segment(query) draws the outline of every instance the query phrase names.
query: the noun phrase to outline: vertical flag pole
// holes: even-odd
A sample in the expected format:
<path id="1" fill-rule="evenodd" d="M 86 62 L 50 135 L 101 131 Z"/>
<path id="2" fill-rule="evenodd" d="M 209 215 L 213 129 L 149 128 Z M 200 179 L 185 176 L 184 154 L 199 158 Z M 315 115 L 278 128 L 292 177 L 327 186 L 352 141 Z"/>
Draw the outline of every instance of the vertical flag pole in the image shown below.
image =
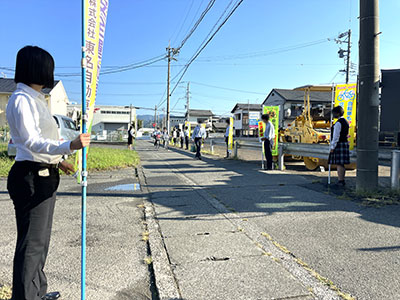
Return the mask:
<path id="1" fill-rule="evenodd" d="M 332 83 L 332 90 L 331 109 L 330 122 L 330 126 L 332 129 L 333 118 L 332 111 L 334 106 L 335 96 L 335 85 L 336 84 Z M 328 182 L 328 185 L 332 184 L 331 183 L 331 164 L 329 164 Z M 330 141 L 332 141 L 332 130 L 331 132 L 331 136 Z M 329 155 L 330 157 L 330 154 Z"/>
<path id="2" fill-rule="evenodd" d="M 87 149 L 85 146 L 82 150 L 82 178 L 81 182 L 82 188 L 81 220 L 81 300 L 86 300 L 85 286 L 86 288 L 86 202 L 87 184 L 86 159 Z M 82 73 L 81 77 L 82 85 L 82 133 L 87 133 L 87 122 L 86 99 L 86 53 L 85 28 L 86 20 L 85 22 L 86 8 L 86 0 L 82 0 L 82 65 Z"/>

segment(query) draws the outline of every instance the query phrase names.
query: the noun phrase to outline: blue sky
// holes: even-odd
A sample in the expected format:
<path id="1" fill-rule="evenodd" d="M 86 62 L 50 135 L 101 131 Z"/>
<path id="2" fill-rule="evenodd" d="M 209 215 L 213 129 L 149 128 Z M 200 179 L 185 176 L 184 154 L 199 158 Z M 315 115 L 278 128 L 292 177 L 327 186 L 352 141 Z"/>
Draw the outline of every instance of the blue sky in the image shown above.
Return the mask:
<path id="1" fill-rule="evenodd" d="M 184 110 L 186 82 L 191 81 L 191 108 L 212 109 L 215 114 L 227 114 L 237 102 L 261 103 L 272 88 L 292 88 L 307 84 L 320 84 L 344 81 L 344 76 L 336 73 L 345 66 L 337 54 L 339 46 L 331 39 L 350 27 L 353 32 L 353 49 L 352 62 L 358 64 L 359 10 L 358 0 L 279 0 L 244 0 L 242 4 L 192 65 L 171 97 L 171 106 L 175 115 Z M 172 47 L 177 47 L 210 0 L 110 0 L 102 67 L 125 65 L 164 54 L 170 40 Z M 79 73 L 80 59 L 80 1 L 20 0 L 1 0 L 0 19 L 2 23 L 0 30 L 2 45 L 0 49 L 0 67 L 14 67 L 16 51 L 25 45 L 30 44 L 45 48 L 54 56 L 56 63 L 56 73 Z M 144 107 L 153 107 L 161 102 L 166 86 L 167 62 L 161 61 L 151 66 L 100 77 L 97 103 L 111 105 L 134 105 Z M 400 21 L 397 14 L 400 10 L 400 0 L 380 0 L 381 28 L 381 69 L 400 68 L 400 40 L 398 36 Z M 197 29 L 181 50 L 172 66 L 172 78 L 194 53 L 231 0 L 218 0 Z M 70 99 L 80 103 L 80 77 L 57 77 L 63 81 Z M 315 45 L 284 52 L 285 47 L 291 49 L 316 41 Z M 240 90 L 245 92 L 213 88 L 207 85 Z M 1 70 L 8 77 L 14 77 L 12 72 Z M 141 110 L 139 114 L 152 114 L 151 111 Z"/>

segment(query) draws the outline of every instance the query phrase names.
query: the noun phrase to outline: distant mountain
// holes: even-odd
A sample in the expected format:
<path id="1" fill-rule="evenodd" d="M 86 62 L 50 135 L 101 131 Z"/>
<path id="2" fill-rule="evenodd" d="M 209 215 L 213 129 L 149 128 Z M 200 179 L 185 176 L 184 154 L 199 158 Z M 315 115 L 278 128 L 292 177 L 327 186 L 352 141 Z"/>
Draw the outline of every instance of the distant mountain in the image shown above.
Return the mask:
<path id="1" fill-rule="evenodd" d="M 152 127 L 152 125 L 154 121 L 154 115 L 147 114 L 145 115 L 137 115 L 137 117 L 139 120 L 143 120 L 143 126 L 146 127 Z M 159 121 L 163 119 L 164 115 L 162 114 L 157 116 Z"/>

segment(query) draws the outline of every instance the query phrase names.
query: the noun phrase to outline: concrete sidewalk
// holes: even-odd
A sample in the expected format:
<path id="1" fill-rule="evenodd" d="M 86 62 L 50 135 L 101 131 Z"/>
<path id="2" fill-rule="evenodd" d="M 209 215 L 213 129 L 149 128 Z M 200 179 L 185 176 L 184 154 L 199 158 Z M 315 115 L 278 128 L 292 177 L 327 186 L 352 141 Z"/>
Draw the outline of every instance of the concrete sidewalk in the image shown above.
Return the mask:
<path id="1" fill-rule="evenodd" d="M 177 292 L 184 299 L 400 299 L 400 283 L 395 279 L 400 261 L 398 254 L 400 247 L 400 208 L 396 206 L 377 208 L 364 207 L 350 200 L 342 200 L 318 190 L 307 177 L 276 171 L 260 171 L 257 165 L 234 160 L 222 160 L 207 156 L 202 161 L 194 160 L 192 153 L 174 149 L 168 152 L 162 149 L 155 151 L 149 142 L 140 141 L 138 148 L 142 163 L 144 184 L 151 194 L 151 199 L 159 227 L 158 231 L 162 239 Z M 161 299 L 170 299 L 167 294 L 160 290 Z"/>
<path id="2" fill-rule="evenodd" d="M 88 180 L 87 225 L 87 299 L 100 300 L 110 299 L 119 300 L 126 300 L 131 299 L 144 300 L 151 299 L 148 266 L 143 262 L 148 253 L 146 244 L 142 239 L 142 234 L 145 230 L 143 222 L 144 212 L 143 205 L 144 195 L 140 192 L 124 191 L 125 184 L 133 185 L 136 181 L 135 170 L 131 168 L 117 171 L 90 173 Z M 62 176 L 55 211 L 51 245 L 46 266 L 46 272 L 49 282 L 49 291 L 60 291 L 63 300 L 73 300 L 80 299 L 80 217 L 81 189 L 74 178 Z M 11 284 L 13 255 L 16 238 L 16 230 L 13 206 L 6 189 L 6 179 L 1 179 L 0 184 L 0 226 L 2 234 L 0 241 L 0 284 Z"/>

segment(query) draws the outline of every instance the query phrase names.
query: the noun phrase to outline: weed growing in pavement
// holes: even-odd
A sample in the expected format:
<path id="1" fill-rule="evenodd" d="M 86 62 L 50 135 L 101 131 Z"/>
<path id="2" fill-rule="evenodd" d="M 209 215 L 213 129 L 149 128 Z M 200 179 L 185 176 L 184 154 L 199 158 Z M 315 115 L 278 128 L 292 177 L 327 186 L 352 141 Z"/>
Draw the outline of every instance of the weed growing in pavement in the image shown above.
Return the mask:
<path id="1" fill-rule="evenodd" d="M 0 287 L 0 300 L 7 300 L 11 299 L 11 296 L 12 292 L 11 287 L 6 285 L 4 285 Z"/>
<path id="2" fill-rule="evenodd" d="M 360 203 L 364 206 L 379 208 L 388 205 L 400 205 L 400 190 L 379 189 L 374 191 L 352 191 L 346 190 L 343 195 L 338 197 L 339 199 L 350 200 L 356 201 Z"/>

